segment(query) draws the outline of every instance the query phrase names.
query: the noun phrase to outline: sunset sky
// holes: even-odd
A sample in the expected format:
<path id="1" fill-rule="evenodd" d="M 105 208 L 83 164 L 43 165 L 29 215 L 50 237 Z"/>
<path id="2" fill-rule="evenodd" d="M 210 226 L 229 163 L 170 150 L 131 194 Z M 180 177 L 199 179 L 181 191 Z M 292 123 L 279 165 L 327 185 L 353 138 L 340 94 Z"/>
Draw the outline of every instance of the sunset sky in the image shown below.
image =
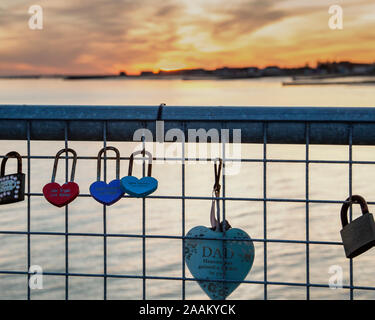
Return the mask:
<path id="1" fill-rule="evenodd" d="M 375 0 L 162 0 L 0 0 L 0 74 L 117 73 L 121 70 L 135 74 L 142 70 L 149 70 L 202 67 L 209 69 L 225 66 L 235 67 L 276 65 L 285 66 L 315 65 L 317 60 L 349 60 L 361 62 L 375 62 Z M 344 30 L 332 30 L 328 27 L 329 7 L 335 4 L 341 5 L 344 11 Z M 44 30 L 29 30 L 29 6 L 39 4 L 44 10 Z"/>

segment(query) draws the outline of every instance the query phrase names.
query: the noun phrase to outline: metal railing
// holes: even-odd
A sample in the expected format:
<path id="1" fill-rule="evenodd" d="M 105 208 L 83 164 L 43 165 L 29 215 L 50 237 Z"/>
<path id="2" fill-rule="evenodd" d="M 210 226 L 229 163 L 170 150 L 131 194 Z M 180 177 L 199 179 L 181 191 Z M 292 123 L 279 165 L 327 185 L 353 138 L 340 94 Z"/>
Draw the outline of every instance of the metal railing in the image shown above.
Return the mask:
<path id="1" fill-rule="evenodd" d="M 322 200 L 309 199 L 309 166 L 314 163 L 325 164 L 348 164 L 349 187 L 348 196 L 352 195 L 352 168 L 354 164 L 375 164 L 373 161 L 354 161 L 352 145 L 375 145 L 375 108 L 323 108 L 229 107 L 204 107 L 102 106 L 35 106 L 1 105 L 0 110 L 0 140 L 25 140 L 27 144 L 27 154 L 22 156 L 27 162 L 27 187 L 26 191 L 27 211 L 27 231 L 11 231 L 0 228 L 0 234 L 27 235 L 27 267 L 26 271 L 0 270 L 1 275 L 26 275 L 30 278 L 31 253 L 30 240 L 31 235 L 43 235 L 60 236 L 65 238 L 65 272 L 44 272 L 44 275 L 65 277 L 65 298 L 69 299 L 69 278 L 74 277 L 94 277 L 103 279 L 104 293 L 103 298 L 107 299 L 107 278 L 139 279 L 143 281 L 142 293 L 143 299 L 147 298 L 146 281 L 150 279 L 181 281 L 182 299 L 186 298 L 185 282 L 197 280 L 186 276 L 184 249 L 186 212 L 185 207 L 185 200 L 212 200 L 212 197 L 196 196 L 186 196 L 185 187 L 185 163 L 194 160 L 186 156 L 184 150 L 181 158 L 171 159 L 180 161 L 182 182 L 181 195 L 176 196 L 164 195 L 149 195 L 149 199 L 171 199 L 180 200 L 182 205 L 181 218 L 181 236 L 156 235 L 146 234 L 146 199 L 142 199 L 142 234 L 115 234 L 107 232 L 107 222 L 106 207 L 103 206 L 102 233 L 75 233 L 69 231 L 69 208 L 65 207 L 65 232 L 41 232 L 31 231 L 31 199 L 43 194 L 31 192 L 31 181 L 30 169 L 32 160 L 54 159 L 54 155 L 43 156 L 30 154 L 30 144 L 31 140 L 62 140 L 67 148 L 70 141 L 102 141 L 105 147 L 109 141 L 133 141 L 133 134 L 138 129 L 146 128 L 153 132 L 156 141 L 156 120 L 164 121 L 164 129 L 179 128 L 184 132 L 187 140 L 189 129 L 241 129 L 241 143 L 254 143 L 263 145 L 263 157 L 230 159 L 223 156 L 224 169 L 226 163 L 231 161 L 259 163 L 263 165 L 263 197 L 226 197 L 226 179 L 224 170 L 222 178 L 222 212 L 225 220 L 226 201 L 241 201 L 258 202 L 263 204 L 263 237 L 252 240 L 263 244 L 264 277 L 262 281 L 244 280 L 244 283 L 264 285 L 264 299 L 268 298 L 268 287 L 275 285 L 302 287 L 306 288 L 306 298 L 310 299 L 310 287 L 329 288 L 328 284 L 310 282 L 310 244 L 342 246 L 342 242 L 322 241 L 312 241 L 309 234 L 310 226 L 310 203 L 326 203 L 341 204 L 344 199 Z M 268 243 L 288 243 L 305 245 L 306 267 L 306 278 L 304 282 L 292 282 L 270 281 L 268 277 L 268 265 L 267 247 Z M 300 203 L 305 204 L 305 229 L 306 239 L 300 240 L 270 239 L 267 233 L 267 205 L 273 202 Z M 146 239 L 181 239 L 182 245 L 181 277 L 149 276 L 146 272 Z M 305 199 L 270 198 L 267 193 L 268 163 L 297 163 L 305 165 Z M 142 275 L 113 274 L 107 273 L 107 238 L 128 238 L 142 239 Z M 74 273 L 69 270 L 69 237 L 99 237 L 103 239 L 103 273 Z M 349 145 L 348 161 L 324 160 L 310 160 L 309 149 L 311 144 Z M 267 147 L 269 143 L 276 144 L 305 144 L 305 160 L 270 159 L 267 156 Z M 349 259 L 350 283 L 342 287 L 349 290 L 351 300 L 354 296 L 354 290 L 375 290 L 375 286 L 355 286 L 353 275 L 353 260 Z M 94 160 L 98 159 L 94 156 L 79 156 L 78 159 Z M 220 141 L 224 152 L 226 143 L 232 142 L 232 137 L 226 141 Z M 68 178 L 68 156 L 66 158 L 66 178 Z M 82 194 L 78 197 L 90 197 L 90 194 Z M 30 289 L 28 285 L 27 298 L 30 299 Z M 129 160 L 129 157 L 121 157 L 121 160 Z M 350 221 L 353 214 L 350 210 Z M 106 160 L 104 170 L 106 173 Z"/>

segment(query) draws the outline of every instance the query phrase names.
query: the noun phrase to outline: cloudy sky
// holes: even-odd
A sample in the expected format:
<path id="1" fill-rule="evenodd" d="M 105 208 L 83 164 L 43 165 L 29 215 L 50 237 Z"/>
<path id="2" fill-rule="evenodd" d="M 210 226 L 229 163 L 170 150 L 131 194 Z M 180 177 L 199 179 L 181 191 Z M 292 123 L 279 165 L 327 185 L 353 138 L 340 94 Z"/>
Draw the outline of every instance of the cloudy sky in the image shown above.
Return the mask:
<path id="1" fill-rule="evenodd" d="M 187 0 L 0 0 L 0 74 L 61 73 L 117 73 L 120 69 L 134 74 L 142 70 L 150 70 L 199 67 L 212 68 L 224 66 L 238 67 L 251 65 L 263 67 L 267 65 L 296 66 L 308 63 L 314 66 L 317 60 L 352 60 L 366 62 L 375 62 L 375 0 Z M 329 7 L 335 4 L 341 5 L 344 12 L 344 30 L 332 30 L 328 27 Z M 44 18 L 44 30 L 29 30 L 29 7 L 36 4 L 43 8 Z"/>

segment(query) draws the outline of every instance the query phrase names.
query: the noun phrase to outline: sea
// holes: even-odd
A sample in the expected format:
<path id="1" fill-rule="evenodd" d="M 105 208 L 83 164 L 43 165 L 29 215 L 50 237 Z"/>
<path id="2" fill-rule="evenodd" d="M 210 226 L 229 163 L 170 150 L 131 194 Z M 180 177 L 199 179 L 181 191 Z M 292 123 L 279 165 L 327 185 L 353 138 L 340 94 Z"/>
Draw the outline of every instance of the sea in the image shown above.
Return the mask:
<path id="1" fill-rule="evenodd" d="M 97 275 L 105 273 L 121 277 L 108 277 L 106 281 L 106 299 L 181 299 L 185 290 L 185 299 L 209 300 L 196 281 L 173 279 L 182 277 L 193 278 L 188 269 L 182 262 L 183 247 L 181 239 L 155 237 L 146 239 L 143 256 L 143 242 L 141 237 L 107 237 L 105 258 L 103 236 L 81 236 L 87 234 L 103 234 L 103 206 L 89 197 L 80 197 L 70 204 L 66 221 L 65 209 L 51 206 L 41 195 L 43 186 L 51 180 L 53 159 L 32 159 L 30 169 L 31 189 L 30 224 L 31 235 L 29 252 L 26 234 L 16 234 L 27 231 L 27 201 L 0 207 L 0 299 L 27 299 L 28 278 L 25 274 L 29 253 L 31 265 L 40 266 L 45 274 L 43 278 L 43 288 L 30 290 L 30 299 L 79 299 L 104 299 L 104 278 Z M 375 107 L 375 86 L 370 84 L 315 86 L 282 86 L 290 78 L 265 78 L 232 80 L 183 80 L 179 79 L 157 80 L 126 79 L 65 81 L 61 79 L 0 79 L 0 104 L 51 105 L 131 105 L 135 108 L 140 105 L 193 106 L 250 106 Z M 254 241 L 255 251 L 254 265 L 245 279 L 254 282 L 241 284 L 228 298 L 249 300 L 270 299 L 349 299 L 350 264 L 341 245 L 329 244 L 309 244 L 288 242 L 270 241 L 265 248 L 263 241 Z M 182 194 L 182 162 L 170 163 L 153 163 L 153 176 L 160 182 L 154 196 L 171 196 L 171 199 L 145 199 L 144 227 L 147 235 L 179 236 L 197 225 L 210 226 L 211 200 L 185 199 L 185 231 L 182 222 L 183 200 L 176 198 Z M 306 240 L 306 206 L 304 202 L 270 201 L 267 205 L 267 240 Z M 349 193 L 349 164 L 311 163 L 309 167 L 309 199 L 344 201 Z M 305 163 L 271 162 L 267 164 L 267 198 L 305 200 Z M 142 235 L 143 222 L 142 199 L 125 198 L 106 209 L 106 233 L 112 234 Z M 310 241 L 341 242 L 340 203 L 310 203 L 309 208 L 309 237 Z M 264 201 L 225 200 L 225 216 L 232 226 L 243 230 L 254 239 L 264 239 Z M 263 162 L 243 162 L 238 174 L 225 176 L 225 196 L 232 198 L 263 198 Z M 185 195 L 189 197 L 210 197 L 214 183 L 213 164 L 209 162 L 185 163 Z M 364 290 L 375 285 L 375 274 L 372 266 L 375 260 L 375 248 L 353 259 L 353 284 L 359 288 L 352 291 L 355 299 L 375 299 L 375 290 Z M 353 166 L 353 193 L 362 195 L 368 201 L 375 201 L 375 170 L 373 164 L 359 165 Z M 89 186 L 97 179 L 96 160 L 78 160 L 75 180 L 80 186 L 81 194 L 89 194 Z M 332 146 L 310 145 L 310 160 L 349 160 L 349 146 Z M 305 160 L 305 145 L 278 145 L 268 144 L 267 159 Z M 63 141 L 31 141 L 31 156 L 51 156 L 64 147 Z M 68 142 L 80 156 L 96 156 L 103 142 Z M 0 141 L 0 155 L 14 150 L 24 155 L 28 154 L 26 141 Z M 370 146 L 353 146 L 353 160 L 375 161 L 375 148 Z M 243 158 L 263 159 L 263 145 L 243 144 L 240 151 Z M 129 156 L 138 144 L 131 142 L 109 142 L 108 145 L 116 146 L 124 157 Z M 108 161 L 107 179 L 115 179 L 114 161 Z M 65 166 L 63 160 L 58 168 L 57 181 L 64 181 Z M 121 161 L 121 176 L 127 175 L 128 161 Z M 142 168 L 138 163 L 133 169 L 135 175 L 142 175 Z M 15 162 L 9 161 L 8 172 L 16 170 Z M 81 234 L 65 237 L 66 226 L 70 233 Z M 360 209 L 354 206 L 353 215 L 360 215 Z M 144 273 L 151 278 L 144 282 L 141 278 Z M 65 271 L 76 275 L 65 278 Z M 24 159 L 24 172 L 28 169 Z M 3 231 L 16 231 L 12 235 Z M 375 207 L 370 205 L 370 213 Z M 268 283 L 264 285 L 265 275 Z"/>

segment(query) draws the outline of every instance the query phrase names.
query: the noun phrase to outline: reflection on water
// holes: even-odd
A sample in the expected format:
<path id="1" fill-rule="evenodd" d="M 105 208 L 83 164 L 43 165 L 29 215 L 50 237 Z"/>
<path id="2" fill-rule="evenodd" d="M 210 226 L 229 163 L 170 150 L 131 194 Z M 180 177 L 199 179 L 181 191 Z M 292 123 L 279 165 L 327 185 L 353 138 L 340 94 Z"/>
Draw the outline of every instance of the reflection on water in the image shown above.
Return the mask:
<path id="1" fill-rule="evenodd" d="M 238 106 L 342 106 L 351 107 L 355 106 L 370 107 L 374 105 L 375 91 L 373 85 L 339 86 L 291 86 L 283 87 L 281 82 L 291 80 L 287 78 L 266 78 L 262 79 L 232 80 L 198 80 L 194 81 L 174 80 L 89 80 L 83 81 L 43 80 L 0 80 L 0 91 L 1 103 L 18 104 L 63 104 L 136 105 L 159 105 L 162 101 L 168 105 L 215 105 Z"/>
<path id="2" fill-rule="evenodd" d="M 258 81 L 110 81 L 60 82 L 55 80 L 25 81 L 0 81 L 0 95 L 3 103 L 106 104 L 157 104 L 162 101 L 172 104 L 274 105 L 370 106 L 375 94 L 370 87 L 284 88 L 274 79 Z M 232 226 L 243 229 L 254 239 L 264 238 L 263 173 L 263 162 L 242 163 L 240 174 L 226 177 L 226 196 L 236 198 L 257 198 L 261 201 L 225 201 L 226 215 Z M 269 242 L 267 246 L 267 277 L 269 282 L 306 282 L 306 244 Z M 267 239 L 306 240 L 306 206 L 304 202 L 271 202 L 267 203 Z M 345 164 L 309 164 L 309 198 L 315 200 L 342 200 L 347 197 L 349 188 L 348 182 L 349 166 Z M 146 276 L 182 277 L 182 240 L 152 238 L 146 240 Z M 305 163 L 267 163 L 267 198 L 305 199 Z M 146 234 L 181 236 L 182 228 L 182 199 L 146 199 Z M 142 238 L 109 237 L 107 241 L 107 274 L 142 275 Z M 103 237 L 70 236 L 68 245 L 69 272 L 98 274 L 104 272 Z M 337 265 L 343 267 L 344 284 L 349 285 L 349 263 L 341 246 L 310 244 L 309 249 L 309 283 L 328 284 L 330 266 Z M 65 272 L 65 237 L 53 235 L 31 235 L 31 264 L 41 265 L 45 272 Z M 311 203 L 309 207 L 309 239 L 317 241 L 340 241 L 340 204 Z M 142 234 L 142 199 L 123 199 L 107 209 L 107 232 L 113 234 Z M 69 233 L 103 233 L 103 210 L 101 205 L 88 197 L 79 197 L 69 207 Z M 31 197 L 31 230 L 35 232 L 65 232 L 65 211 L 50 205 L 42 196 Z M 0 270 L 26 271 L 27 262 L 27 235 L 1 235 L 0 236 Z M 214 177 L 211 163 L 188 164 L 186 166 L 186 196 L 210 196 Z M 153 175 L 160 183 L 154 195 L 173 196 L 181 195 L 182 164 L 153 163 Z M 69 298 L 101 299 L 103 295 L 103 278 L 69 277 Z M 27 202 L 0 207 L 0 230 L 27 231 Z M 142 299 L 142 279 L 110 279 L 107 283 L 108 299 Z M 146 295 L 148 299 L 180 299 L 182 295 L 182 281 L 160 280 L 146 280 Z M 353 192 L 363 195 L 368 201 L 374 201 L 373 195 L 375 176 L 373 165 L 353 165 Z M 185 201 L 186 231 L 198 225 L 209 225 L 210 200 L 187 200 Z M 25 299 L 27 280 L 25 275 L 0 275 L 0 299 Z M 374 249 L 354 259 L 354 284 L 360 286 L 375 286 L 371 262 L 375 257 Z M 65 276 L 44 276 L 44 290 L 31 290 L 32 299 L 63 299 L 65 295 Z M 31 160 L 31 193 L 41 193 L 42 188 L 51 178 L 53 160 Z M 78 160 L 76 178 L 82 194 L 88 194 L 89 185 L 96 180 L 96 160 Z M 305 159 L 305 145 L 268 145 L 267 157 L 274 159 Z M 310 146 L 310 159 L 337 160 L 348 160 L 348 146 Z M 306 299 L 306 288 L 294 286 L 267 285 L 268 299 Z M 254 242 L 256 253 L 253 267 L 246 280 L 264 281 L 264 243 Z M 242 284 L 228 299 L 263 299 L 264 286 L 260 284 Z M 31 141 L 31 155 L 53 155 L 63 147 L 63 142 L 49 142 Z M 349 299 L 348 289 L 335 290 L 311 287 L 311 299 Z M 75 149 L 80 156 L 95 156 L 102 146 L 101 142 L 69 142 L 69 146 Z M 353 160 L 375 161 L 375 153 L 372 147 L 353 147 Z M 14 149 L 26 155 L 26 143 L 22 141 L 3 141 L 0 145 L 0 155 Z M 242 146 L 242 158 L 263 159 L 262 146 L 250 144 Z M 208 299 L 197 284 L 186 280 L 186 299 Z M 124 157 L 132 153 L 135 143 L 112 143 Z M 354 290 L 355 298 L 375 298 L 373 291 Z M 108 167 L 109 178 L 116 176 L 113 162 Z M 122 161 L 121 174 L 126 175 L 128 162 Z M 63 181 L 63 168 L 59 170 L 56 181 Z M 9 172 L 16 169 L 15 163 L 9 161 Z M 141 167 L 135 164 L 134 173 L 140 175 Z M 355 207 L 354 214 L 359 215 L 359 208 Z M 186 267 L 186 277 L 192 277 Z"/>

